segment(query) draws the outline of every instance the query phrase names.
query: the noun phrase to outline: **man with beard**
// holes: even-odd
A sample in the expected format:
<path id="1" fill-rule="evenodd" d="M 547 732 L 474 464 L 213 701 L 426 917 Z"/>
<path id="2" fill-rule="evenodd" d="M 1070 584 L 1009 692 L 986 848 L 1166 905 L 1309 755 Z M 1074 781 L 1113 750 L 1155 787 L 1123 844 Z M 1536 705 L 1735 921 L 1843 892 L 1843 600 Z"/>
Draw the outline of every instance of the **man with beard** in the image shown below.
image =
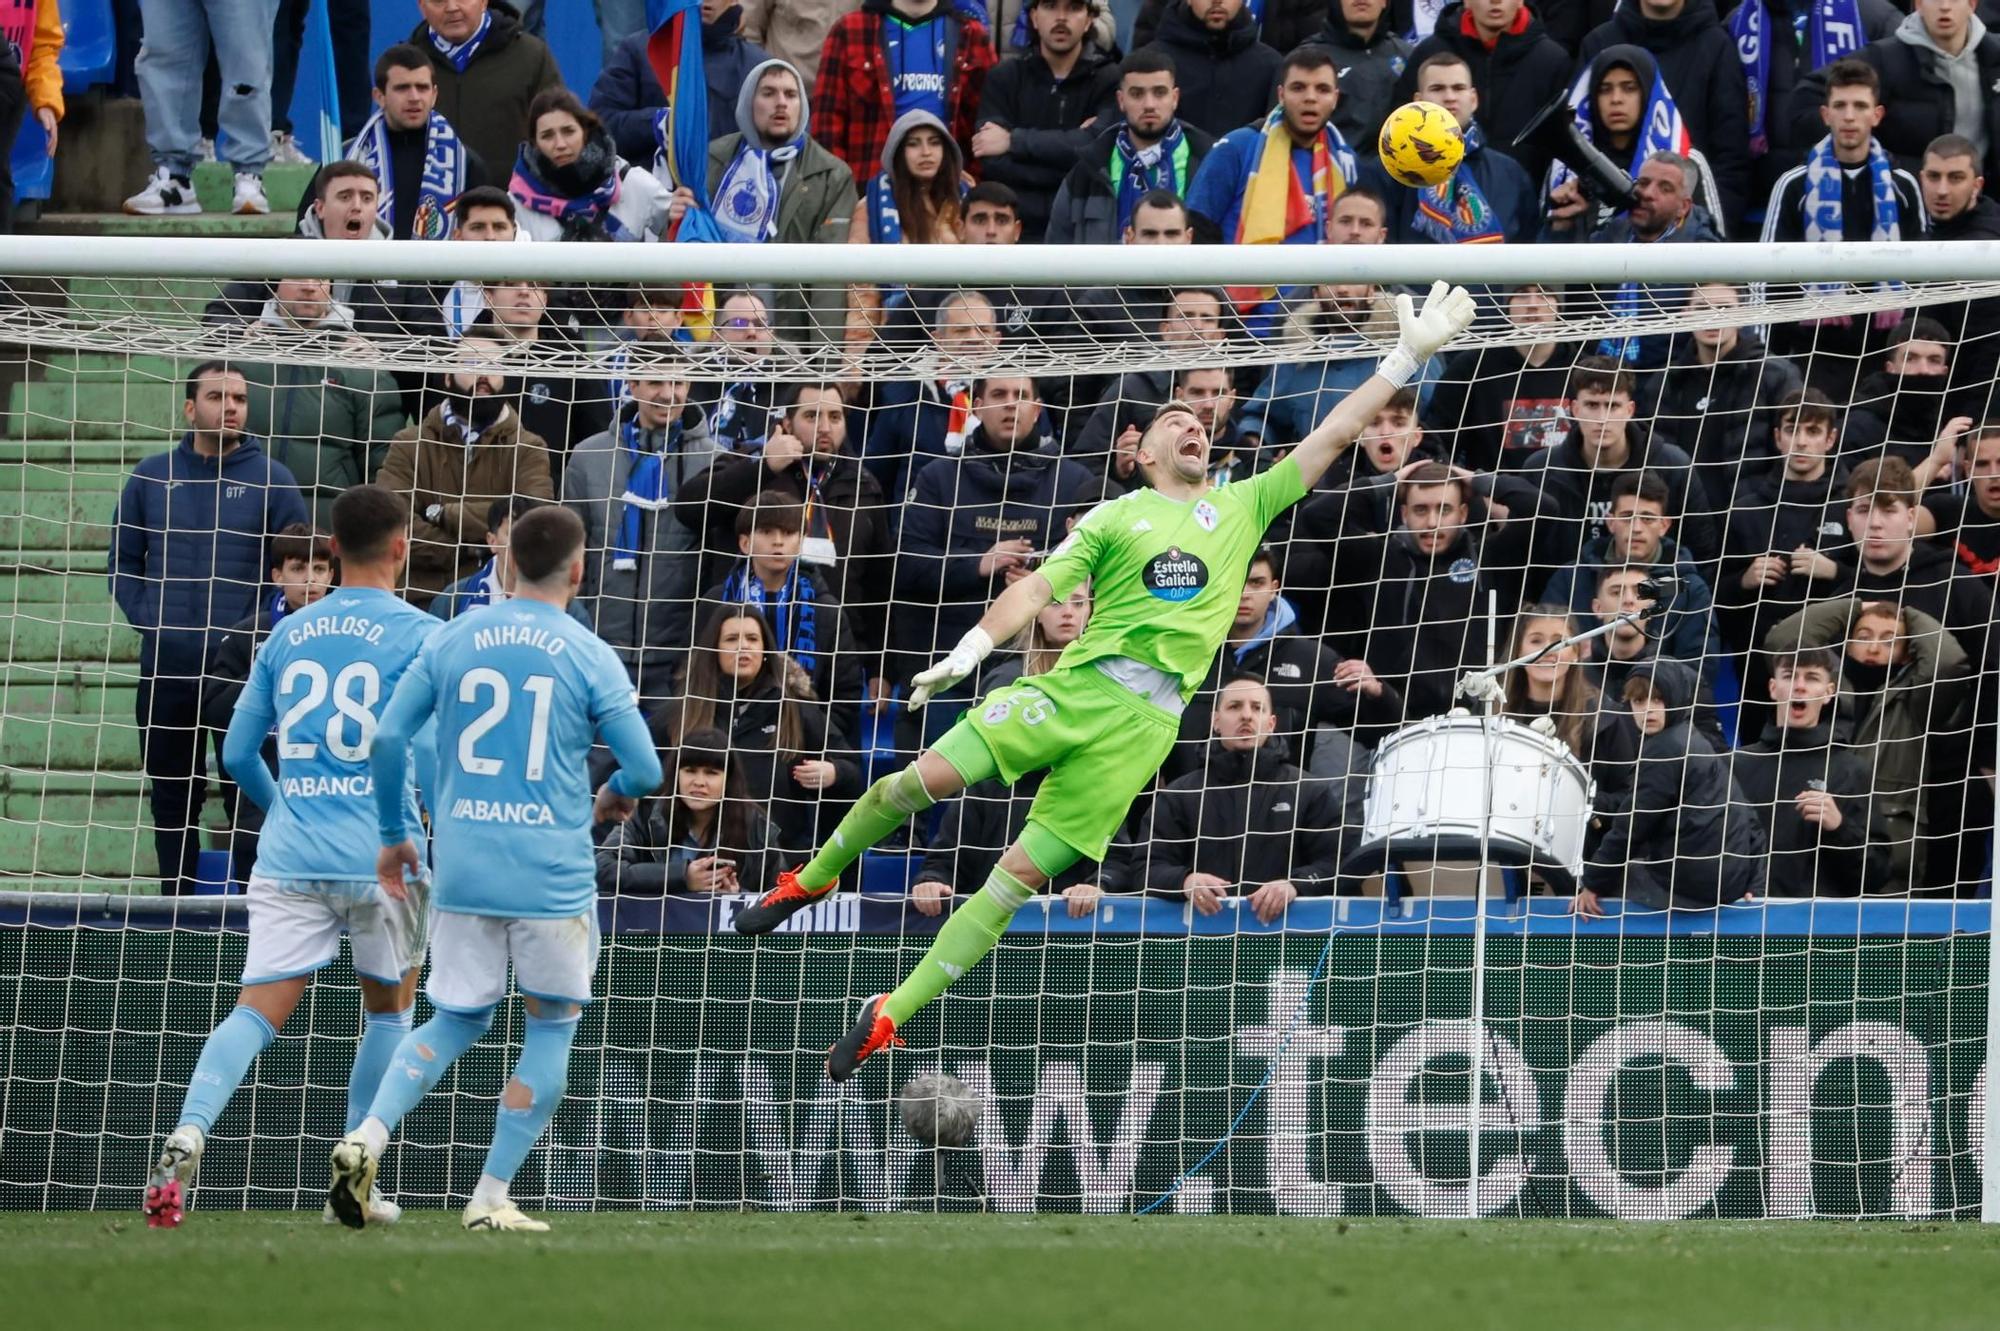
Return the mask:
<path id="1" fill-rule="evenodd" d="M 1218 913 L 1225 898 L 1243 896 L 1260 923 L 1275 923 L 1299 895 L 1330 895 L 1336 890 L 1340 847 L 1341 808 L 1329 784 L 1305 779 L 1279 730 L 1279 715 L 1268 687 L 1253 674 L 1231 676 L 1216 695 L 1203 764 L 1170 782 L 1158 793 L 1130 851 L 1134 874 L 1149 892 L 1187 900 L 1204 916 Z"/>
<path id="2" fill-rule="evenodd" d="M 647 709 L 666 694 L 671 667 L 690 642 L 698 590 L 700 528 L 687 525 L 675 503 L 693 478 L 716 460 L 718 449 L 700 412 L 688 410 L 689 384 L 660 366 L 640 363 L 627 375 L 625 400 L 608 429 L 580 441 L 563 472 L 561 501 L 583 518 L 586 532 L 584 580 L 577 596 L 594 631 L 618 653 Z"/>
<path id="3" fill-rule="evenodd" d="M 405 500 L 411 515 L 407 598 L 422 609 L 444 588 L 471 573 L 486 557 L 487 514 L 494 498 L 518 494 L 547 500 L 554 497 L 547 449 L 540 438 L 525 431 L 505 395 L 505 377 L 497 363 L 503 350 L 496 342 L 468 336 L 457 345 L 458 366 L 440 376 L 439 401 L 420 422 L 397 433 L 375 482 Z"/>
<path id="4" fill-rule="evenodd" d="M 1271 90 L 1283 57 L 1258 39 L 1258 27 L 1244 0 L 1182 0 L 1163 13 L 1155 41 L 1140 48 L 1146 53 L 1157 53 L 1173 61 L 1188 123 L 1218 138 L 1263 117 L 1272 105 Z"/>
<path id="5" fill-rule="evenodd" d="M 2000 240 L 2000 203 L 1985 194 L 1978 147 L 1958 134 L 1946 134 L 1935 139 L 1927 146 L 1918 175 L 1933 241 Z M 2000 297 L 1927 306 L 1923 313 L 1944 328 L 1954 349 L 1951 386 L 1959 396 L 1959 408 L 1978 419 L 1992 412 L 1990 388 L 2000 373 Z"/>
<path id="6" fill-rule="evenodd" d="M 1173 61 L 1151 47 L 1124 58 L 1115 95 L 1119 116 L 1094 126 L 1095 137 L 1084 145 L 1052 202 L 1046 241 L 1051 244 L 1120 244 L 1141 202 L 1157 190 L 1178 197 L 1185 194 L 1202 159 L 1213 145 L 1214 137 L 1178 118 L 1180 93 Z"/>
<path id="7" fill-rule="evenodd" d="M 1198 240 L 1207 243 L 1265 244 L 1322 244 L 1333 204 L 1342 192 L 1358 183 L 1359 166 L 1352 148 L 1332 129 L 1330 118 L 1339 100 L 1336 63 L 1328 49 L 1307 45 L 1286 57 L 1279 70 L 1278 108 L 1261 123 L 1225 133 L 1204 160 L 1186 196 Z"/>
<path id="8" fill-rule="evenodd" d="M 1035 40 L 1033 49 L 1005 57 L 989 74 L 981 94 L 977 126 L 971 144 L 973 158 L 983 164 L 984 178 L 1010 185 L 1018 197 L 1025 240 L 1039 244 L 1047 230 L 1055 194 L 1095 132 L 1090 126 L 1111 118 L 1119 67 L 1090 37 L 1091 19 L 1103 0 L 1029 0 L 1029 20 Z"/>
<path id="9" fill-rule="evenodd" d="M 1771 664 L 1768 691 L 1777 713 L 1758 740 L 1735 753 L 1731 770 L 1746 800 L 1761 814 L 1771 838 L 1771 888 L 1776 895 L 1854 897 L 1877 889 L 1887 873 L 1886 855 L 1870 856 L 1869 799 L 1870 767 L 1864 755 L 1836 741 L 1834 730 L 1837 661 L 1830 651 L 1807 649 L 1777 659 Z"/>
<path id="10" fill-rule="evenodd" d="M 1403 694 L 1406 721 L 1441 715 L 1452 706 L 1459 673 L 1482 659 L 1489 592 L 1496 593 L 1501 607 L 1520 604 L 1521 577 L 1534 524 L 1512 521 L 1471 526 L 1472 481 L 1468 473 L 1437 463 L 1422 463 L 1408 472 L 1398 488 L 1398 526 L 1384 536 L 1347 535 L 1332 540 L 1295 540 L 1287 575 L 1293 585 L 1306 589 L 1329 586 L 1327 627 L 1341 653 L 1368 661 L 1384 682 Z"/>

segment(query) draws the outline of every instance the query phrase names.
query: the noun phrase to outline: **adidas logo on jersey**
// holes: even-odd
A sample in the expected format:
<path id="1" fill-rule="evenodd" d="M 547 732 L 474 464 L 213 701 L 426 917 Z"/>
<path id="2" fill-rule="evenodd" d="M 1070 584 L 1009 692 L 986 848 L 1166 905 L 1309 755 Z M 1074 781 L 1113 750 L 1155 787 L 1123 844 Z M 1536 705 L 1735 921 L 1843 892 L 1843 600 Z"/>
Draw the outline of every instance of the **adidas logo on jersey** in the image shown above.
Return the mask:
<path id="1" fill-rule="evenodd" d="M 1130 530 L 1134 534 L 1152 531 L 1152 526 L 1148 520 L 1142 518 L 1132 526 Z"/>

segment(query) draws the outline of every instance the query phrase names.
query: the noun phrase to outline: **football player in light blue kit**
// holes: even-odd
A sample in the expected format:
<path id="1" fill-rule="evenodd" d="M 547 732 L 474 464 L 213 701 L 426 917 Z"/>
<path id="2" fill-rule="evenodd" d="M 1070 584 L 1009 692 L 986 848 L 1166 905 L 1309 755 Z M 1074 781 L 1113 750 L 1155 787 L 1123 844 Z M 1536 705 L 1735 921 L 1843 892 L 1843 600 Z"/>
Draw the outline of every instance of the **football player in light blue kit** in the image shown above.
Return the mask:
<path id="1" fill-rule="evenodd" d="M 546 1230 L 548 1225 L 524 1215 L 508 1196 L 509 1183 L 554 1114 L 564 1091 L 572 1038 L 590 991 L 599 951 L 592 824 L 626 819 L 661 782 L 661 766 L 625 670 L 612 649 L 565 612 L 584 575 L 585 528 L 574 512 L 552 505 L 516 518 L 509 536 L 511 598 L 461 614 L 433 635 L 398 686 L 377 731 L 372 763 L 377 792 L 397 788 L 408 760 L 408 739 L 435 716 L 438 796 L 432 801 L 435 871 L 427 993 L 437 1013 L 400 1042 L 367 1117 L 334 1148 L 329 1201 L 341 1222 L 358 1229 L 371 1220 L 366 1204 L 388 1136 L 452 1063 L 483 1035 L 507 990 L 509 961 L 527 1012 L 522 1052 L 500 1098 L 492 1145 L 463 1220 L 467 1229 Z M 377 794 L 380 823 L 379 883 L 398 897 L 421 863 L 407 806 Z M 595 737 L 602 736 L 620 767 L 592 801 L 585 761 Z"/>
<path id="2" fill-rule="evenodd" d="M 438 621 L 394 595 L 408 551 L 407 518 L 400 500 L 382 488 L 364 484 L 342 494 L 332 507 L 332 549 L 341 563 L 342 585 L 315 604 L 286 616 L 259 649 L 224 740 L 224 764 L 249 799 L 268 812 L 248 890 L 248 944 L 238 1005 L 205 1042 L 175 1129 L 167 1139 L 147 1185 L 143 1209 L 150 1227 L 178 1226 L 210 1131 L 256 1059 L 291 1015 L 314 974 L 336 958 L 342 933 L 347 933 L 367 1017 L 348 1085 L 348 1129 L 360 1124 L 397 1046 L 410 1029 L 416 979 L 423 952 L 425 889 L 390 897 L 377 886 L 377 800 L 367 757 L 381 710 Z M 386 796 L 413 818 L 416 803 L 402 766 Z M 399 1208 L 371 1192 L 364 1198 L 371 1221 L 393 1222 Z M 274 781 L 260 750 L 276 725 L 280 767 Z"/>

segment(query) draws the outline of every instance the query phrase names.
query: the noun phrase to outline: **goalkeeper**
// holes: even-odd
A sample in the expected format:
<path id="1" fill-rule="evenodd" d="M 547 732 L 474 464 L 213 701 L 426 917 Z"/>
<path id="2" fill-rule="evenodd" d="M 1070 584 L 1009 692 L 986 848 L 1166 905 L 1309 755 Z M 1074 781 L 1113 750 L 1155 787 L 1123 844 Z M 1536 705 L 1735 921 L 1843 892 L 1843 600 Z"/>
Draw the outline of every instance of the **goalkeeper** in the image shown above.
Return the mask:
<path id="1" fill-rule="evenodd" d="M 1094 607 L 1088 627 L 1051 672 L 993 690 L 911 765 L 873 785 L 808 864 L 780 874 L 775 887 L 734 921 L 739 933 L 763 934 L 835 888 L 838 874 L 902 822 L 972 784 L 1048 768 L 1024 830 L 974 897 L 953 914 L 926 955 L 894 992 L 867 1000 L 856 1025 L 830 1049 L 826 1069 L 835 1082 L 847 1080 L 863 1060 L 894 1041 L 896 1029 L 994 948 L 1015 911 L 1079 857 L 1102 858 L 1109 841 L 1176 741 L 1179 712 L 1203 679 L 1233 620 L 1246 568 L 1274 517 L 1301 498 L 1420 367 L 1473 321 L 1474 304 L 1467 292 L 1438 282 L 1417 312 L 1408 295 L 1398 296 L 1399 345 L 1282 462 L 1253 478 L 1213 490 L 1208 482 L 1210 438 L 1189 407 L 1170 402 L 1153 418 L 1138 447 L 1147 487 L 1095 508 L 1043 566 L 1006 589 L 950 653 L 914 678 L 912 708 L 972 675 L 997 642 L 1012 638 L 1046 605 L 1090 580 Z"/>

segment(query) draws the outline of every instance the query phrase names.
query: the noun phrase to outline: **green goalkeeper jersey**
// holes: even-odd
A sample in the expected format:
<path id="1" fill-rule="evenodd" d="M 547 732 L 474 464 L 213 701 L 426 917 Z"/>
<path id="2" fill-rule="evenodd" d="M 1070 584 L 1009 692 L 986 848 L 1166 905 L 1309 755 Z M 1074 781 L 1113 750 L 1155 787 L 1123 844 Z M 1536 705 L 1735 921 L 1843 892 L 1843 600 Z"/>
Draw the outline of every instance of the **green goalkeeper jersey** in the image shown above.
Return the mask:
<path id="1" fill-rule="evenodd" d="M 1258 476 L 1210 490 L 1194 501 L 1176 501 L 1145 488 L 1094 507 L 1041 568 L 1059 601 L 1088 579 L 1092 586 L 1092 610 L 1084 633 L 1065 650 L 1057 665 L 1069 668 L 1122 657 L 1159 670 L 1178 681 L 1183 703 L 1193 696 L 1232 625 L 1250 559 L 1276 516 L 1305 496 L 1306 488 L 1296 465 L 1289 457 Z"/>

